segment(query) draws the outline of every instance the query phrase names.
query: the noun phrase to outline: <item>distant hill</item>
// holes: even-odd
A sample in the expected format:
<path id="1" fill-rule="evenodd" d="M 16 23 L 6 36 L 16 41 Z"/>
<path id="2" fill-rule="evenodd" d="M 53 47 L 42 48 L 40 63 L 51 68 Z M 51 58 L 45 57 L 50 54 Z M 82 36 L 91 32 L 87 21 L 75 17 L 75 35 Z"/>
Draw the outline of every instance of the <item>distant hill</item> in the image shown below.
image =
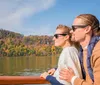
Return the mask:
<path id="1" fill-rule="evenodd" d="M 0 39 L 3 38 L 9 38 L 7 37 L 16 38 L 23 37 L 23 35 L 22 34 L 9 31 L 8 30 L 0 29 Z"/>
<path id="2" fill-rule="evenodd" d="M 20 56 L 33 55 L 42 56 L 46 55 L 45 56 L 49 55 L 56 54 L 60 53 L 61 49 L 54 46 L 53 42 L 52 40 L 53 36 L 42 35 L 42 36 L 37 35 L 33 35 L 25 36 L 19 33 L 17 33 L 10 31 L 2 29 L 0 29 L 0 56 Z"/>
<path id="3" fill-rule="evenodd" d="M 22 40 L 20 41 L 26 44 L 36 44 L 34 45 L 39 44 L 37 45 L 42 44 L 48 44 L 48 45 L 52 44 L 52 36 L 43 35 L 41 36 L 37 35 L 33 35 L 25 36 L 19 33 L 14 32 L 2 29 L 0 29 L 0 39 L 12 38 L 20 40 Z"/>

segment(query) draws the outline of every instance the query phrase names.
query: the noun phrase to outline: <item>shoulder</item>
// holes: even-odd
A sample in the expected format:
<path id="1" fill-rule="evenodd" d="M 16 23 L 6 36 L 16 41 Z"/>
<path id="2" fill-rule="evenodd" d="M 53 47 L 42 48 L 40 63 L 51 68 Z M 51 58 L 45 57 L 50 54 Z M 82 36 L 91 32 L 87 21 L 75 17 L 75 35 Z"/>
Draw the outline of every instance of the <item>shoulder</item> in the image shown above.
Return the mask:
<path id="1" fill-rule="evenodd" d="M 96 44 L 93 50 L 91 58 L 91 65 L 93 69 L 94 78 L 98 80 L 96 81 L 100 81 L 100 39 Z"/>
<path id="2" fill-rule="evenodd" d="M 100 51 L 100 39 L 96 44 L 93 50 L 93 52 Z"/>
<path id="3" fill-rule="evenodd" d="M 66 57 L 67 55 L 67 59 L 70 58 L 74 58 L 78 57 L 78 51 L 75 47 L 71 46 L 69 47 L 67 47 L 63 49 L 63 51 L 65 55 Z"/>
<path id="4" fill-rule="evenodd" d="M 92 52 L 92 59 L 91 57 L 93 64 L 92 62 L 93 66 L 97 64 L 100 64 L 100 39 L 96 44 Z"/>
<path id="5" fill-rule="evenodd" d="M 63 48 L 65 49 L 62 51 L 67 52 L 65 51 L 70 52 L 78 52 L 78 51 L 74 46 L 70 46 L 70 47 Z"/>

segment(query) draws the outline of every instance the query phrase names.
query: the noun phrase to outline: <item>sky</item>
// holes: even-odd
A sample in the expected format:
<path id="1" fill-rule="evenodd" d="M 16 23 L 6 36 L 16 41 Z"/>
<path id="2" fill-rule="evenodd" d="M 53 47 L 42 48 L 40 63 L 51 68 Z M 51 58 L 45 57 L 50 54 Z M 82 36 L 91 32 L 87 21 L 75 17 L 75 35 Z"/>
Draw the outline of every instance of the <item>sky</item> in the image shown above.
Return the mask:
<path id="1" fill-rule="evenodd" d="M 61 24 L 66 25 L 71 27 L 71 26 L 73 22 L 74 18 L 80 14 L 84 14 L 87 13 L 95 15 L 100 21 L 100 0 L 0 0 L 0 29 L 3 29 L 11 31 L 22 34 L 26 36 L 33 35 L 54 35 L 56 28 L 59 24 Z"/>

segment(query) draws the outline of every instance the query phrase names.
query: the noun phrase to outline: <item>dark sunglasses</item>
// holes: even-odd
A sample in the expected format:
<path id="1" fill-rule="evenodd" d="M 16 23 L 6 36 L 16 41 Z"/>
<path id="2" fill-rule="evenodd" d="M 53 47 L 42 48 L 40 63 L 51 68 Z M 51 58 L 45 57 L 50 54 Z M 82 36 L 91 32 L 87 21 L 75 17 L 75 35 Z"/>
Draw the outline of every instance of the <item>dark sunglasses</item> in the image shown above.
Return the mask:
<path id="1" fill-rule="evenodd" d="M 72 25 L 72 30 L 74 31 L 79 28 L 84 28 L 88 26 L 89 25 Z"/>
<path id="2" fill-rule="evenodd" d="M 68 34 L 54 34 L 54 36 L 56 39 L 60 36 L 58 35 L 66 36 Z"/>

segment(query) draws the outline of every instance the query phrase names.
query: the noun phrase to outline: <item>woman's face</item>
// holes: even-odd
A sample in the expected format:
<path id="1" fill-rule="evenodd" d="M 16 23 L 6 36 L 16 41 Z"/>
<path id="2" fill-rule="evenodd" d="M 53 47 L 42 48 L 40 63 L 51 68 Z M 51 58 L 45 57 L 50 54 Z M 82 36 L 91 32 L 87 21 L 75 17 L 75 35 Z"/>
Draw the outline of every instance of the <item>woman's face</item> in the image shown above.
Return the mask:
<path id="1" fill-rule="evenodd" d="M 55 46 L 59 46 L 63 48 L 65 46 L 67 38 L 66 40 L 66 34 L 62 32 L 64 31 L 60 29 L 57 29 L 53 38 Z"/>

